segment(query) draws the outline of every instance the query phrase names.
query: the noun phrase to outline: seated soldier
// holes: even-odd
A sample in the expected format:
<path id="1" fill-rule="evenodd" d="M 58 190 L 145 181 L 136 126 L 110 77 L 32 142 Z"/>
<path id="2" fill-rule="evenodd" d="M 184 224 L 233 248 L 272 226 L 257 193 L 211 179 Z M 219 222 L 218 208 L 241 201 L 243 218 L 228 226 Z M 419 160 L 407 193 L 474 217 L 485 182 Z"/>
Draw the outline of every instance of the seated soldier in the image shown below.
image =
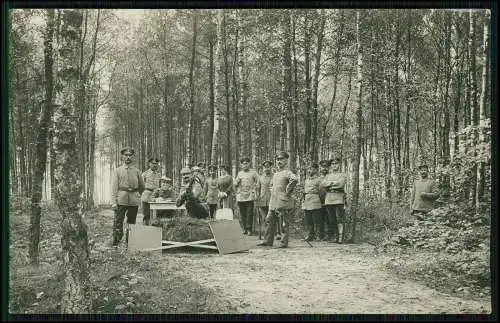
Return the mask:
<path id="1" fill-rule="evenodd" d="M 168 178 L 170 177 L 163 176 L 160 180 L 160 187 L 154 191 L 153 196 L 153 198 L 170 201 L 174 201 L 175 198 L 172 183 L 172 179 Z M 160 217 L 170 217 L 174 215 L 175 210 L 158 210 L 157 212 L 157 216 Z"/>
<path id="2" fill-rule="evenodd" d="M 176 202 L 177 207 L 178 207 L 184 204 L 189 217 L 201 218 L 206 219 L 209 215 L 209 211 L 207 203 L 201 203 L 200 198 L 202 194 L 203 190 L 200 179 L 196 176 L 194 176 L 189 168 L 184 168 L 181 170 L 182 182 L 183 186 L 179 195 Z"/>

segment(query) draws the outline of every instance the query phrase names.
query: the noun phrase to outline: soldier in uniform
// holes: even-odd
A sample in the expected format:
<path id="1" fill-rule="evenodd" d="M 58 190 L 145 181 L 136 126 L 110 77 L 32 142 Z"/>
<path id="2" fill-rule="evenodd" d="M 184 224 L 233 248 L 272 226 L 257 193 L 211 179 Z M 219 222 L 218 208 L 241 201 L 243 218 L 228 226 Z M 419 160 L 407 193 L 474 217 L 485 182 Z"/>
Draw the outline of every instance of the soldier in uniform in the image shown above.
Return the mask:
<path id="1" fill-rule="evenodd" d="M 322 206 L 318 221 L 320 222 L 317 229 L 318 233 L 318 240 L 325 240 L 325 228 L 328 228 L 328 214 L 326 210 L 325 203 L 326 190 L 320 186 L 319 198 Z M 329 172 L 329 169 L 331 164 L 330 160 L 321 160 L 319 163 L 320 168 L 319 172 L 319 176 L 322 181 Z M 333 227 L 336 229 L 336 219 Z"/>
<path id="2" fill-rule="evenodd" d="M 428 176 L 429 172 L 428 165 L 423 162 L 418 168 L 420 172 L 420 179 L 416 179 L 413 184 L 411 192 L 410 202 L 410 206 L 412 214 L 419 220 L 423 220 L 425 215 L 430 211 L 435 208 L 435 202 L 439 197 L 439 193 L 438 186 L 435 180 L 429 178 Z"/>
<path id="3" fill-rule="evenodd" d="M 218 186 L 219 194 L 218 194 L 220 206 L 222 208 L 232 208 L 233 204 L 232 201 L 232 197 L 234 189 L 233 183 L 233 179 L 229 172 L 229 166 L 223 164 L 219 166 L 221 174 L 218 178 Z"/>
<path id="4" fill-rule="evenodd" d="M 298 182 L 298 178 L 294 173 L 287 169 L 287 165 L 289 156 L 288 152 L 280 152 L 276 157 L 277 171 L 273 176 L 270 186 L 271 194 L 269 205 L 269 212 L 266 218 L 266 220 L 269 224 L 265 234 L 266 240 L 258 245 L 261 246 L 272 246 L 274 241 L 274 235 L 278 221 L 283 220 L 283 235 L 280 243 L 279 248 L 287 248 L 288 246 L 289 230 L 292 219 L 293 221 L 294 203 L 292 194 Z"/>
<path id="5" fill-rule="evenodd" d="M 160 187 L 153 193 L 153 197 L 156 198 L 173 201 L 175 198 L 175 194 L 172 183 L 172 179 L 166 176 L 162 176 L 160 181 L 161 183 Z M 157 213 L 158 217 L 169 217 L 173 216 L 175 210 L 158 210 Z"/>
<path id="6" fill-rule="evenodd" d="M 259 220 L 261 224 L 263 223 L 265 218 L 267 215 L 269 210 L 270 190 L 270 184 L 273 176 L 272 169 L 272 161 L 264 161 L 262 164 L 263 168 L 262 173 L 263 174 L 259 176 L 259 180 L 257 188 L 257 204 L 259 215 Z"/>
<path id="7" fill-rule="evenodd" d="M 208 168 L 208 176 L 205 181 L 204 189 L 204 193 L 206 201 L 209 207 L 209 215 L 211 219 L 215 218 L 215 213 L 217 209 L 219 189 L 218 186 L 217 170 L 217 166 L 211 164 Z"/>
<path id="8" fill-rule="evenodd" d="M 148 161 L 148 169 L 142 173 L 143 180 L 145 185 L 145 189 L 141 196 L 142 205 L 143 211 L 143 225 L 150 225 L 150 202 L 153 192 L 159 188 L 160 184 L 161 173 L 158 170 L 159 162 L 158 158 L 150 158 Z"/>
<path id="9" fill-rule="evenodd" d="M 111 194 L 113 201 L 112 207 L 115 211 L 115 214 L 113 226 L 113 237 L 112 246 L 116 247 L 123 237 L 123 222 L 126 215 L 127 218 L 127 224 L 135 224 L 138 208 L 140 201 L 140 194 L 144 191 L 145 187 L 141 171 L 132 165 L 133 156 L 136 154 L 133 148 L 124 148 L 120 151 L 122 158 L 123 164 L 115 170 L 112 182 L 112 190 Z"/>
<path id="10" fill-rule="evenodd" d="M 321 202 L 319 197 L 320 189 L 320 185 L 322 178 L 318 174 L 318 167 L 319 167 L 317 163 L 312 163 L 308 169 L 308 176 L 305 181 L 304 188 L 304 197 L 302 205 L 305 214 L 306 222 L 309 228 L 309 233 L 305 240 L 308 241 L 313 241 L 320 233 L 319 229 L 321 221 L 324 220 L 321 217 L 322 207 Z"/>
<path id="11" fill-rule="evenodd" d="M 345 194 L 344 187 L 347 179 L 346 174 L 342 173 L 340 169 L 340 158 L 334 158 L 331 162 L 331 172 L 325 176 L 321 184 L 322 187 L 326 190 L 325 205 L 328 215 L 328 237 L 331 242 L 334 238 L 334 224 L 337 223 L 338 234 L 334 241 L 338 243 L 343 243 L 343 232 L 344 214 Z"/>
<path id="12" fill-rule="evenodd" d="M 251 235 L 252 231 L 254 212 L 254 202 L 256 198 L 256 193 L 259 177 L 256 171 L 250 168 L 250 159 L 247 157 L 242 157 L 240 161 L 241 170 L 239 171 L 235 181 L 236 197 L 244 231 L 244 234 Z"/>
<path id="13" fill-rule="evenodd" d="M 176 206 L 178 207 L 184 204 L 187 212 L 190 217 L 201 218 L 206 219 L 209 215 L 209 211 L 207 205 L 201 202 L 200 197 L 202 195 L 203 189 L 200 179 L 196 176 L 194 176 L 192 172 L 189 168 L 186 167 L 181 169 L 182 184 L 183 186 L 179 195 L 176 201 Z"/>

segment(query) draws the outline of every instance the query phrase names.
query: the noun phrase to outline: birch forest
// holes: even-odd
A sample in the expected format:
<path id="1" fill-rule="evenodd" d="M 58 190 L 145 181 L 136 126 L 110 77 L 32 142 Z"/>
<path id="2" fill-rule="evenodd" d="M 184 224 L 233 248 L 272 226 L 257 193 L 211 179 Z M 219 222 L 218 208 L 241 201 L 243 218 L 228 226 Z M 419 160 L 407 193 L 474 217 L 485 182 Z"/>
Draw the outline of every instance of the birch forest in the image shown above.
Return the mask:
<path id="1" fill-rule="evenodd" d="M 39 247 L 45 202 L 52 201 L 61 216 L 61 231 L 66 287 L 61 307 L 62 312 L 88 311 L 91 285 L 87 265 L 89 258 L 86 219 L 94 209 L 110 203 L 109 173 L 120 164 L 120 149 L 129 145 L 135 149 L 136 166 L 142 171 L 147 169 L 147 160 L 152 157 L 160 158 L 161 173 L 181 185 L 180 168 L 200 163 L 231 166 L 233 177 L 238 172 L 240 157 L 249 157 L 258 172 L 264 160 L 274 161 L 276 153 L 286 150 L 290 155 L 288 166 L 304 183 L 307 165 L 325 159 L 340 158 L 342 170 L 349 176 L 346 186 L 350 236 L 358 235 L 359 242 L 374 225 L 372 220 L 394 226 L 401 212 L 408 212 L 410 191 L 419 164 L 428 163 L 431 178 L 438 180 L 441 206 L 451 205 L 469 212 L 464 217 L 484 218 L 489 227 L 491 212 L 491 114 L 492 110 L 491 29 L 490 10 L 474 9 L 326 9 L 14 9 L 8 14 L 8 136 L 9 192 L 11 208 L 25 204 L 29 220 L 29 258 L 32 263 L 39 263 Z"/>

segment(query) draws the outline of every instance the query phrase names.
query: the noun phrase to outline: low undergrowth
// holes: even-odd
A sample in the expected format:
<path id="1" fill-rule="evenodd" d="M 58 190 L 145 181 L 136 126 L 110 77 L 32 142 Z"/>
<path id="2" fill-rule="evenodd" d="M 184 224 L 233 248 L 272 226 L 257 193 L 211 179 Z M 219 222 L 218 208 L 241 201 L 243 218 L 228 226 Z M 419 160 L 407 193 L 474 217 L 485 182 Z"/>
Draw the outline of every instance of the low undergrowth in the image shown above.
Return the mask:
<path id="1" fill-rule="evenodd" d="M 113 217 L 107 216 L 103 217 L 102 213 L 89 213 L 85 218 L 89 231 L 91 254 L 89 269 L 92 288 L 92 313 L 224 313 L 231 311 L 231 306 L 217 295 L 213 290 L 207 289 L 194 282 L 180 277 L 179 273 L 160 270 L 160 262 L 169 262 L 169 257 L 156 257 L 149 253 L 131 253 L 126 250 L 123 243 L 118 249 L 109 248 L 108 244 L 111 238 Z M 38 266 L 30 266 L 28 257 L 29 205 L 21 199 L 14 199 L 14 203 L 11 202 L 10 223 L 10 253 L 9 270 L 10 274 L 9 303 L 9 312 L 23 314 L 60 313 L 60 303 L 63 291 L 63 281 L 60 234 L 60 217 L 56 209 L 49 203 L 43 203 L 42 210 L 40 252 L 40 261 Z"/>
<path id="2" fill-rule="evenodd" d="M 361 208 L 358 214 L 360 221 L 360 233 L 362 241 L 375 245 L 377 251 L 387 256 L 386 267 L 399 274 L 419 280 L 425 284 L 444 292 L 459 293 L 466 297 L 489 297 L 491 290 L 490 261 L 490 213 L 486 212 L 478 216 L 470 208 L 462 204 L 448 204 L 429 212 L 424 219 L 418 220 L 412 217 L 409 212 L 402 207 L 396 206 L 373 205 L 369 208 Z"/>

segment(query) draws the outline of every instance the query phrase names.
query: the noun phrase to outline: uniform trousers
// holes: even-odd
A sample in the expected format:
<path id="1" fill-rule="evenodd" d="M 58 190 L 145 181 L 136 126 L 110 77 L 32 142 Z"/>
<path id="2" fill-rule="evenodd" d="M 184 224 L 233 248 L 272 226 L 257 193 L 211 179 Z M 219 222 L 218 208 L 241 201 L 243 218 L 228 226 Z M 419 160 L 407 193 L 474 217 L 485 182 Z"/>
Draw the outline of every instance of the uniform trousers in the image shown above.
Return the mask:
<path id="1" fill-rule="evenodd" d="M 138 210 L 138 206 L 118 205 L 115 211 L 114 221 L 113 226 L 113 244 L 116 245 L 120 242 L 123 237 L 123 224 L 125 216 L 127 217 L 127 224 L 135 224 Z"/>
<path id="2" fill-rule="evenodd" d="M 306 221 L 307 224 L 309 229 L 308 238 L 311 239 L 315 239 L 313 238 L 318 237 L 322 238 L 323 236 L 323 221 L 322 216 L 323 218 L 322 209 L 320 208 L 318 209 L 308 210 L 304 210 Z"/>
<path id="3" fill-rule="evenodd" d="M 289 234 L 289 230 L 291 223 L 293 219 L 294 209 L 276 209 L 270 210 L 269 219 L 269 224 L 265 234 L 266 240 L 266 245 L 272 246 L 274 241 L 274 235 L 278 225 L 278 221 L 282 220 L 282 230 L 281 245 L 287 247 L 288 245 Z"/>

